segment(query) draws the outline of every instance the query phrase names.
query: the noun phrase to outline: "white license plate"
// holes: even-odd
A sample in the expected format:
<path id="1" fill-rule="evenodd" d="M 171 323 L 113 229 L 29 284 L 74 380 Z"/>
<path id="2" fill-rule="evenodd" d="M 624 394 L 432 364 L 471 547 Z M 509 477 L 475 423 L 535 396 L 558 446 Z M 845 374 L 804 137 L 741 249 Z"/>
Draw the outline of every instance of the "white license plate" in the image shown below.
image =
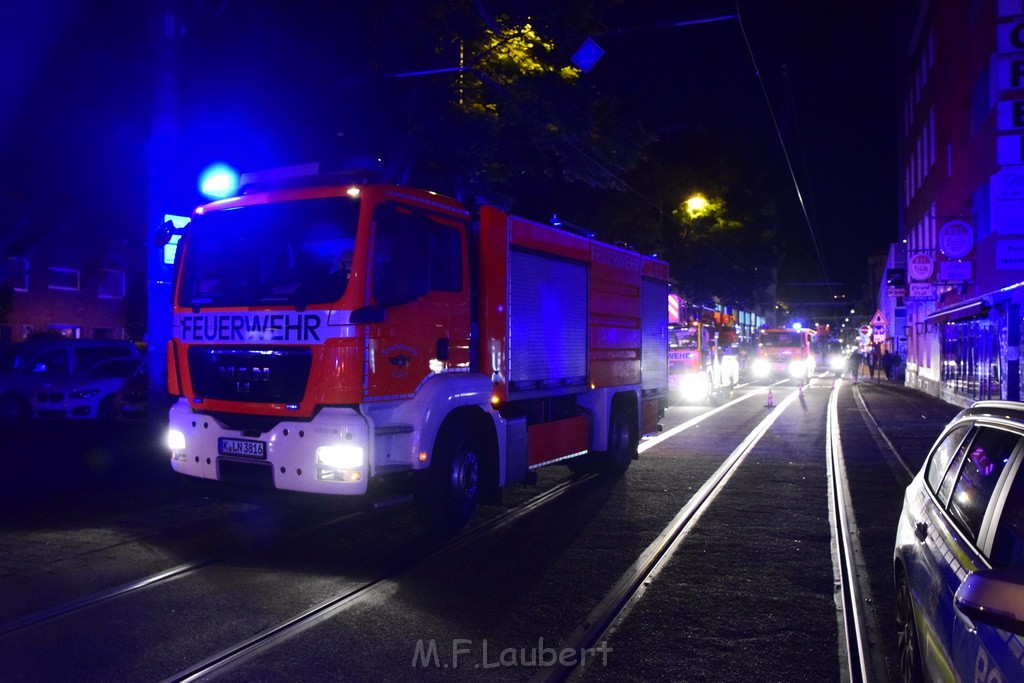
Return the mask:
<path id="1" fill-rule="evenodd" d="M 266 459 L 266 443 L 261 441 L 227 438 L 218 438 L 218 453 L 222 455 L 227 455 Z"/>

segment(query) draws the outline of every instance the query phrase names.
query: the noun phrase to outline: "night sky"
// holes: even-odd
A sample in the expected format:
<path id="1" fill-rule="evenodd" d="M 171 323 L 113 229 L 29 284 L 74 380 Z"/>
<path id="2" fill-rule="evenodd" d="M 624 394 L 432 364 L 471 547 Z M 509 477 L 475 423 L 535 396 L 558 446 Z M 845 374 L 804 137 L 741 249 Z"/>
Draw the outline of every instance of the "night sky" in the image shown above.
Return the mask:
<path id="1" fill-rule="evenodd" d="M 699 125 L 746 151 L 767 179 L 777 203 L 782 236 L 803 261 L 817 264 L 820 251 L 827 275 L 857 296 L 865 277 L 867 256 L 883 251 L 898 235 L 897 169 L 899 60 L 907 23 L 890 2 L 789 0 L 740 3 L 741 19 L 672 27 L 671 23 L 737 13 L 734 3 L 708 1 L 669 3 L 644 0 L 612 8 L 601 16 L 609 31 L 593 36 L 606 52 L 589 77 L 669 145 L 677 131 Z M 10 29 L 1 45 L 0 149 L 5 157 L 3 201 L 25 200 L 47 208 L 70 207 L 120 223 L 145 222 L 147 150 L 152 92 L 151 43 L 144 2 L 93 3 L 82 0 L 43 0 L 9 7 Z M 245 170 L 315 160 L 318 148 L 337 140 L 337 111 L 347 106 L 343 82 L 363 69 L 357 53 L 363 31 L 344 3 L 276 2 L 269 0 L 194 0 L 182 3 L 185 29 L 179 61 L 179 210 L 186 213 L 199 198 L 194 193 L 195 175 L 205 163 L 224 159 Z M 799 184 L 811 226 L 797 200 L 793 175 Z M 784 158 L 776 122 L 790 156 Z M 825 279 L 819 267 L 807 277 Z M 760 69 L 755 73 L 747 41 Z"/>

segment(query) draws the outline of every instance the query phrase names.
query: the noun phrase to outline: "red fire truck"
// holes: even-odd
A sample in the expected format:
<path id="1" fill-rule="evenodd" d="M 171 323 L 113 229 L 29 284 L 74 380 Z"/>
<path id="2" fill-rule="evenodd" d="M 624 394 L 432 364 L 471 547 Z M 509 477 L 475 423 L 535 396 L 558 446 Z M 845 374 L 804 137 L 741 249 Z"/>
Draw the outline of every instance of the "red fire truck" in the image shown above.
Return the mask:
<path id="1" fill-rule="evenodd" d="M 738 358 L 733 347 L 736 338 L 734 327 L 728 324 L 693 320 L 686 323 L 674 323 L 669 325 L 668 337 L 669 351 L 668 383 L 670 399 L 684 402 L 705 402 L 724 391 L 727 395 L 739 380 Z"/>
<path id="2" fill-rule="evenodd" d="M 667 399 L 666 308 L 668 269 L 665 262 L 484 206 L 475 215 L 454 199 L 407 187 L 352 183 L 348 179 L 317 176 L 294 182 L 244 188 L 240 195 L 198 207 L 183 234 L 174 271 L 172 337 L 168 345 L 168 387 L 177 400 L 170 410 L 168 439 L 173 470 L 194 477 L 310 493 L 361 496 L 399 489 L 413 495 L 426 522 L 457 528 L 480 502 L 497 502 L 503 486 L 531 479 L 532 469 L 558 462 L 581 468 L 621 474 L 636 456 L 640 436 L 656 431 Z"/>
<path id="3" fill-rule="evenodd" d="M 757 345 L 751 368 L 753 377 L 761 380 L 770 378 L 789 377 L 805 383 L 816 368 L 815 355 L 812 351 L 811 340 L 814 335 L 814 330 L 787 328 L 767 328 L 760 331 L 756 339 Z"/>

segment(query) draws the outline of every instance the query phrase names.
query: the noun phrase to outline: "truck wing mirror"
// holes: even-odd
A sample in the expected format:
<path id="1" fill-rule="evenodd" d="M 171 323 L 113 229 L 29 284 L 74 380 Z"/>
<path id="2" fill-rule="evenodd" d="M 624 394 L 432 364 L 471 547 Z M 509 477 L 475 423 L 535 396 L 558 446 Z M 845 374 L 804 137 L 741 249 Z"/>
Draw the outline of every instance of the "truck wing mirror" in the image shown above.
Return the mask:
<path id="1" fill-rule="evenodd" d="M 168 244 L 173 236 L 183 234 L 184 228 L 177 228 L 171 220 L 167 220 L 157 228 L 154 237 L 154 246 L 158 247 L 162 247 Z"/>

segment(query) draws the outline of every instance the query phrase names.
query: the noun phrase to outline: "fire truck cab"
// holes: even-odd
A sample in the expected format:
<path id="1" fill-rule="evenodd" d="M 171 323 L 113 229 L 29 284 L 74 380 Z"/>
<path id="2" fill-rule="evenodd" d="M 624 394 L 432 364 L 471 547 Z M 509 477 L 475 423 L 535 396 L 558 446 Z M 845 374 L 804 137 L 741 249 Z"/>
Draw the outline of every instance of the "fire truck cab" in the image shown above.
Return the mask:
<path id="1" fill-rule="evenodd" d="M 751 366 L 752 377 L 757 380 L 767 380 L 785 378 L 791 378 L 799 382 L 806 382 L 816 368 L 815 355 L 812 350 L 811 340 L 814 334 L 812 330 L 788 328 L 768 328 L 761 330 L 757 337 L 755 354 Z"/>
<path id="2" fill-rule="evenodd" d="M 669 372 L 669 393 L 674 400 L 689 403 L 708 401 L 714 394 L 738 383 L 739 371 L 737 356 L 731 353 L 733 337 L 719 333 L 715 325 L 697 321 L 686 323 L 674 323 L 669 325 L 668 344 Z"/>

